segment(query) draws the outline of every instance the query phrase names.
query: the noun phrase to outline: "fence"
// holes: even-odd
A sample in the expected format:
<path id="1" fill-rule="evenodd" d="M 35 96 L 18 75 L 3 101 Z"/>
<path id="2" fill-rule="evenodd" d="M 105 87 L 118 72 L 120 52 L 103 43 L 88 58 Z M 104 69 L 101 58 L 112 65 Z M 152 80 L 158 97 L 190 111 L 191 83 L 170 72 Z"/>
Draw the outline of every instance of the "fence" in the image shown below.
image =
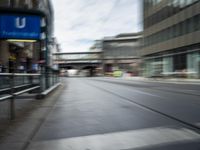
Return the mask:
<path id="1" fill-rule="evenodd" d="M 10 118 L 11 120 L 15 119 L 15 98 L 20 95 L 26 93 L 33 92 L 38 93 L 38 95 L 50 87 L 54 85 L 59 82 L 58 74 L 56 73 L 50 72 L 46 74 L 21 73 L 0 73 L 0 102 L 7 101 L 11 102 L 10 103 L 9 106 L 10 113 Z"/>

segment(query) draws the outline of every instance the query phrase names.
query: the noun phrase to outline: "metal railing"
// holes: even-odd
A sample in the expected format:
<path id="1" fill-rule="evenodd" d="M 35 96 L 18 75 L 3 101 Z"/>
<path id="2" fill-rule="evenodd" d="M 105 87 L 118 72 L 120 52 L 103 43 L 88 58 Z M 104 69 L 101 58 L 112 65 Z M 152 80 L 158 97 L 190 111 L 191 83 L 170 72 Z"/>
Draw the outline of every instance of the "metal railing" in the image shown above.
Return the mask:
<path id="1" fill-rule="evenodd" d="M 40 74 L 33 74 L 9 73 L 0 73 L 0 102 L 8 100 L 10 100 L 10 107 L 9 105 L 10 113 L 10 118 L 11 120 L 15 119 L 15 100 L 16 96 L 20 95 L 24 93 L 30 92 L 37 89 L 40 89 Z"/>
<path id="2" fill-rule="evenodd" d="M 10 118 L 11 120 L 15 119 L 15 101 L 16 97 L 20 95 L 25 93 L 34 92 L 38 94 L 38 95 L 47 89 L 59 82 L 59 79 L 57 74 L 52 72 L 50 72 L 46 74 L 28 73 L 0 73 L 0 102 L 7 101 L 7 100 L 11 103 L 9 104 Z M 46 83 L 47 81 L 48 83 L 48 84 Z"/>

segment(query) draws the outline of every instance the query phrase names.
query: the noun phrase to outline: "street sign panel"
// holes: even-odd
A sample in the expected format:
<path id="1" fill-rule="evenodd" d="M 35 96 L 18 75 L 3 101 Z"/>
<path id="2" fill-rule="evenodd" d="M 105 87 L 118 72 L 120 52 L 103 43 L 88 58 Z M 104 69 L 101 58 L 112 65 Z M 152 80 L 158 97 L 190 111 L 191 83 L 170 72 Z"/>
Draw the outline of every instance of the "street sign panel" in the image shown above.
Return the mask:
<path id="1" fill-rule="evenodd" d="M 0 38 L 3 39 L 32 39 L 36 40 L 40 39 L 41 28 L 40 25 L 40 19 L 42 19 L 38 16 L 19 15 L 2 14 L 0 14 Z"/>

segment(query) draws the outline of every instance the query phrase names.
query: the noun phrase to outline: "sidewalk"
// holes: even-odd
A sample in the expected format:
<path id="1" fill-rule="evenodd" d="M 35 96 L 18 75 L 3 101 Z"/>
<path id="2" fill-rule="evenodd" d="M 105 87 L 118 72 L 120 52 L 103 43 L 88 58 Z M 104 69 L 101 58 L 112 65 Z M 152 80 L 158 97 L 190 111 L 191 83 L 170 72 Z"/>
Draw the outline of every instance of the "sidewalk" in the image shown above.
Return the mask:
<path id="1" fill-rule="evenodd" d="M 0 128 L 0 149 L 3 150 L 21 150 L 25 149 L 29 142 L 43 122 L 53 107 L 60 93 L 59 93 L 63 87 L 62 86 L 57 89 L 57 90 L 53 92 L 48 96 L 44 99 L 39 100 L 32 98 L 34 97 L 27 96 L 25 95 L 23 99 L 18 99 L 16 102 L 16 120 L 12 121 L 9 121 L 6 117 L 6 113 L 8 113 L 7 107 L 5 107 L 6 112 L 4 112 L 4 114 L 0 119 L 1 119 Z M 3 105 L 5 106 L 9 104 L 7 100 L 5 104 L 0 103 L 3 107 Z"/>
<path id="2" fill-rule="evenodd" d="M 141 81 L 156 82 L 164 83 L 168 83 L 183 84 L 200 84 L 200 79 L 192 79 L 176 78 L 153 78 L 137 77 L 130 77 L 126 76 L 128 77 L 121 77 L 120 79 L 132 80 Z"/>
<path id="3" fill-rule="evenodd" d="M 110 83 L 113 79 L 115 83 L 116 82 L 117 82 L 121 84 L 132 84 L 134 85 L 143 84 L 147 83 L 153 87 L 153 89 L 158 90 L 169 92 L 171 92 L 187 94 L 191 95 L 200 96 L 199 89 L 200 91 L 200 79 L 190 79 L 172 78 L 168 79 L 164 78 L 153 78 L 135 77 L 130 77 L 126 76 L 126 77 L 117 78 L 111 77 L 107 77 L 100 80 L 106 80 Z M 132 83 L 130 82 L 131 80 L 132 82 Z"/>

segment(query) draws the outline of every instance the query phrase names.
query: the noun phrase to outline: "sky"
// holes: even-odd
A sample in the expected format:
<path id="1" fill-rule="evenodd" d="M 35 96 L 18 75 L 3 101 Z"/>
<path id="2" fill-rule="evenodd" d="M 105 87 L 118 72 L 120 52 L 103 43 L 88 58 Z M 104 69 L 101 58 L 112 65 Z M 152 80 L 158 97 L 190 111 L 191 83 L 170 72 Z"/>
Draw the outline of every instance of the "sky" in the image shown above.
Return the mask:
<path id="1" fill-rule="evenodd" d="M 61 46 L 61 52 L 73 52 L 88 51 L 90 47 L 95 43 L 93 42 L 107 36 L 114 36 L 121 33 L 129 33 L 141 31 L 142 27 L 141 26 L 141 7 L 140 9 L 141 4 L 141 0 L 52 0 L 53 5 L 54 9 L 54 18 L 55 16 L 54 25 L 55 27 L 54 32 L 54 36 L 57 38 L 58 42 Z"/>

